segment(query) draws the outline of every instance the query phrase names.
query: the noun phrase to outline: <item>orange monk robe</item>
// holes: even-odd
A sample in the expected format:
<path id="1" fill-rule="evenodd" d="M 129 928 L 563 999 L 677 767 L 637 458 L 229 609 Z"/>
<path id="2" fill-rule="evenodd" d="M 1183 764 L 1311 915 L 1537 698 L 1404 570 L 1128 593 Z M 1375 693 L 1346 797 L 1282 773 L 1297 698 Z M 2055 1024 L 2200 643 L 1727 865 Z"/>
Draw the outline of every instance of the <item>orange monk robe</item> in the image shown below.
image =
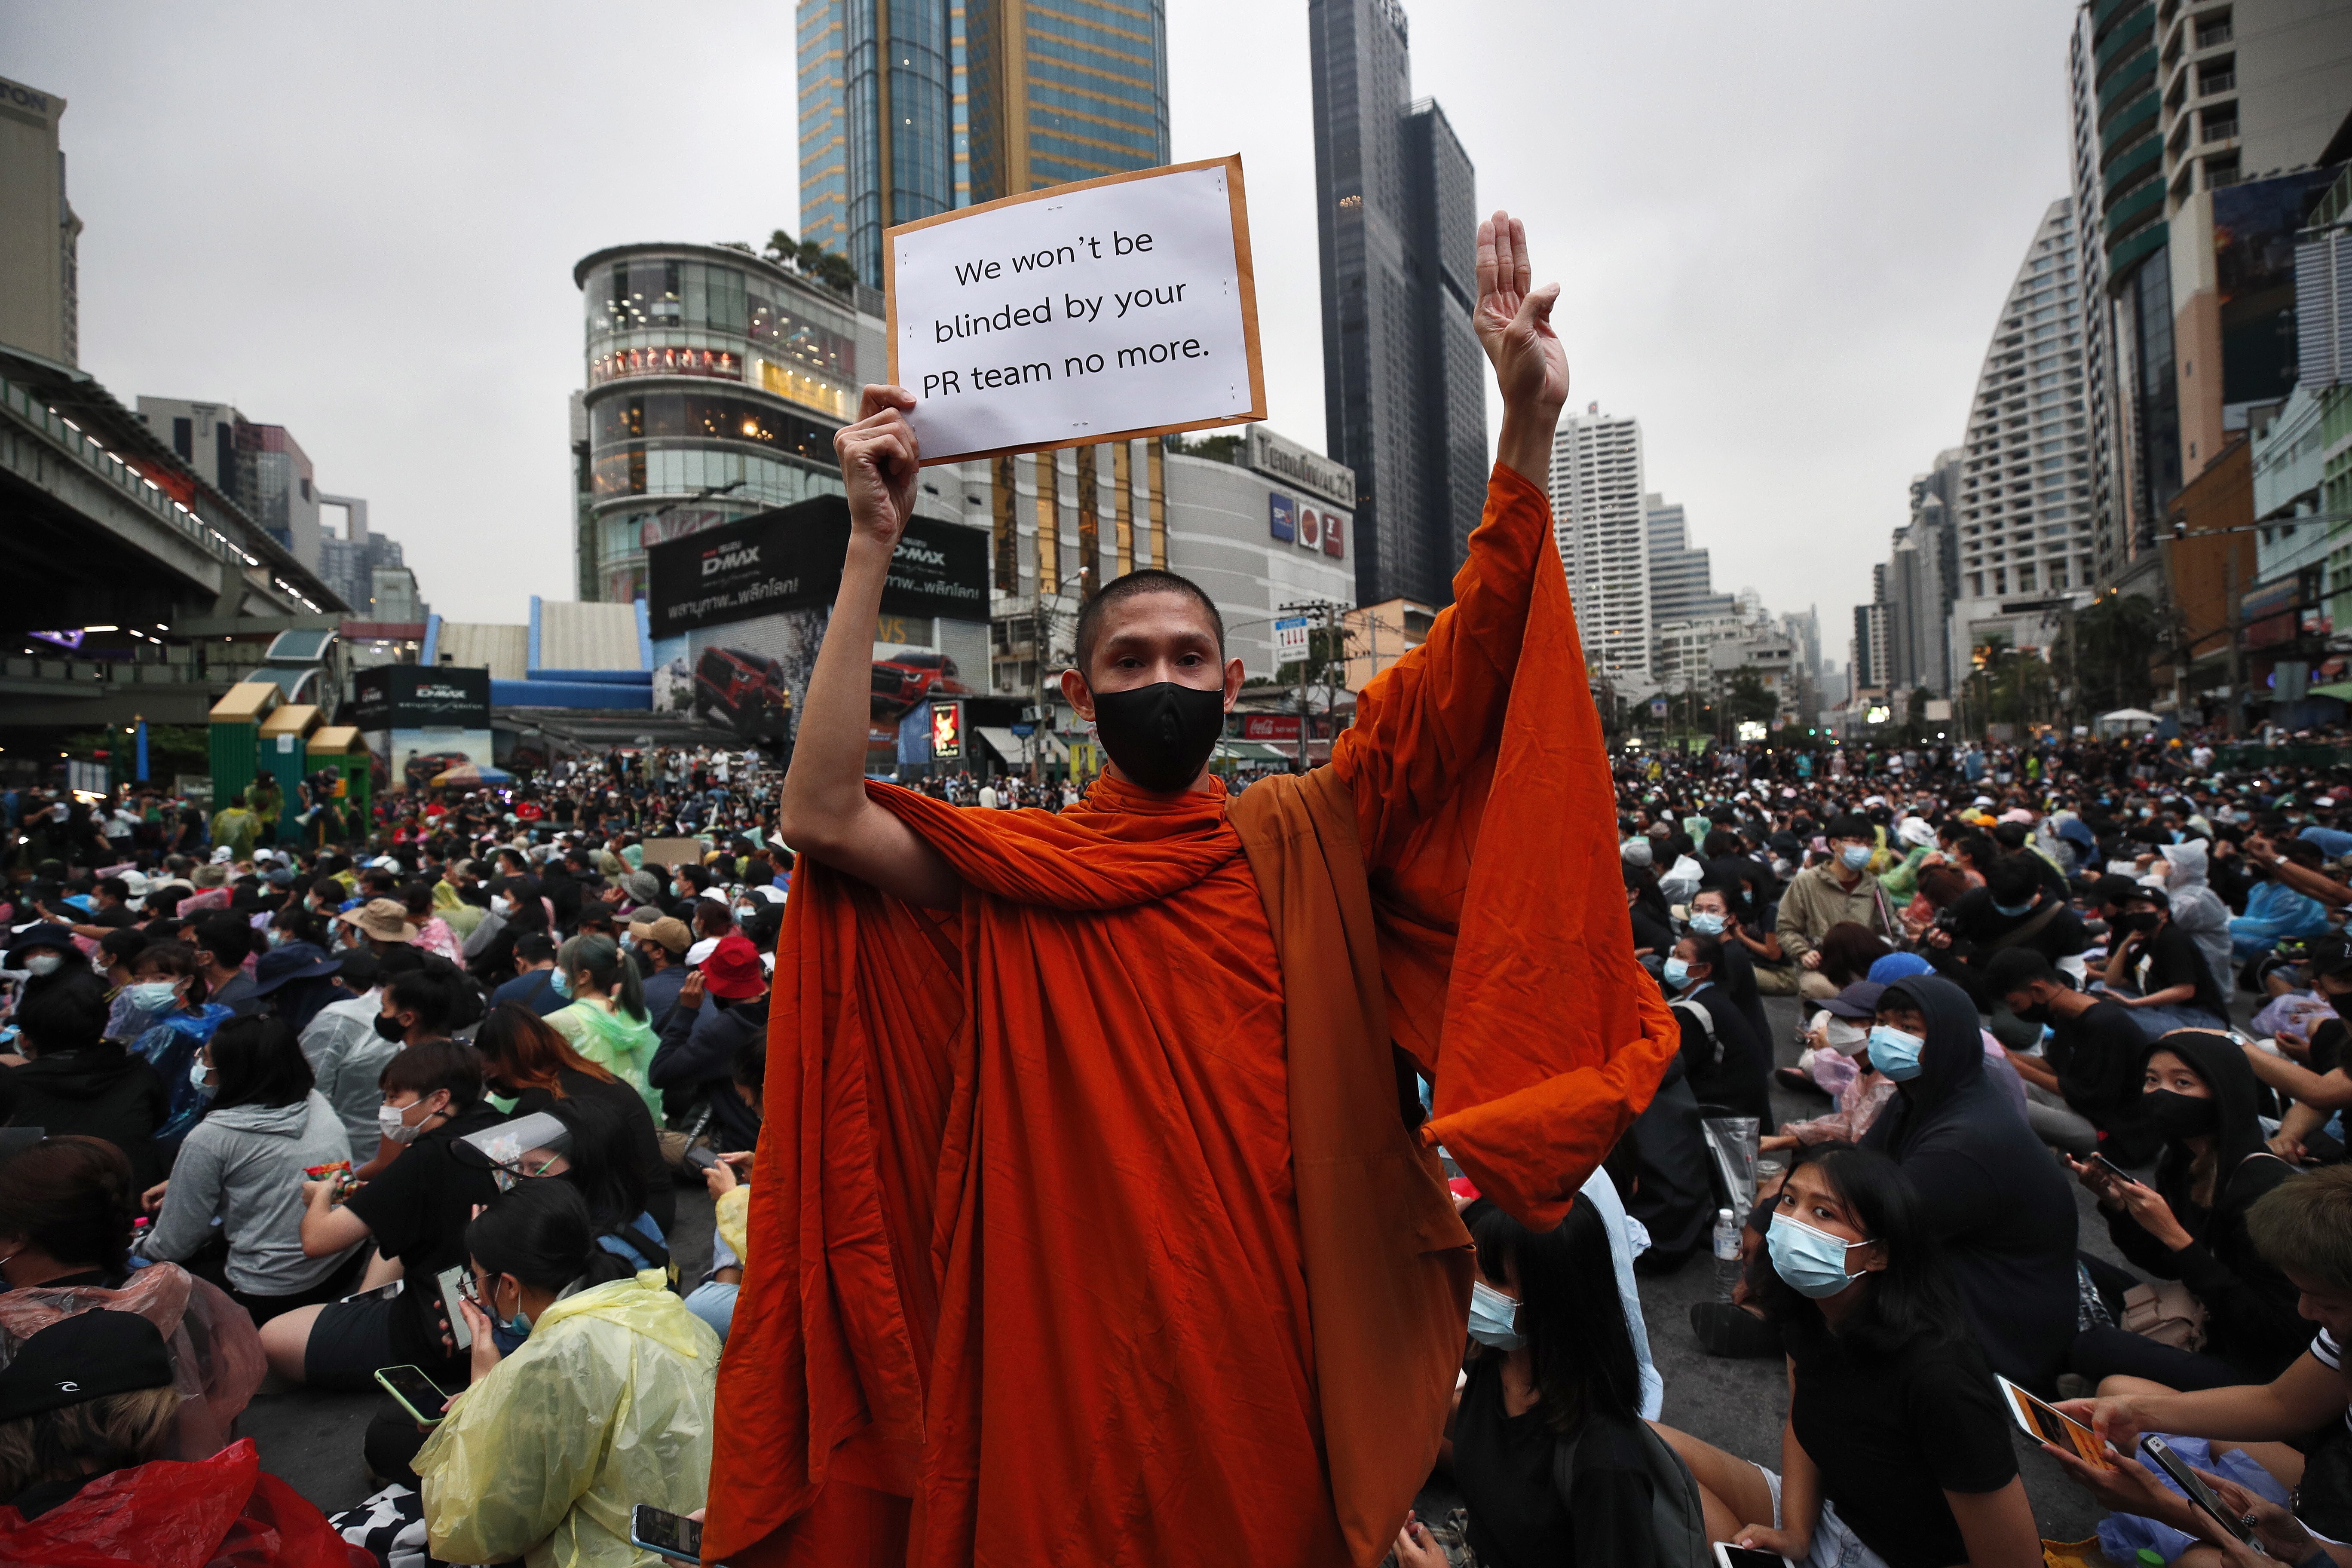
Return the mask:
<path id="1" fill-rule="evenodd" d="M 1454 597 L 1423 646 L 1367 689 L 1328 768 L 1248 790 L 1158 799 L 1105 779 L 1065 814 L 961 811 L 887 785 L 868 787 L 953 864 L 968 890 L 956 914 L 919 912 L 811 864 L 797 880 L 780 951 L 750 1253 L 722 1376 L 709 1550 L 731 1563 L 1196 1564 L 1244 1553 L 1285 1564 L 1376 1563 L 1433 1458 L 1462 1342 L 1468 1254 L 1431 1150 L 1409 1130 L 1392 1040 L 1437 1082 L 1438 1131 L 1469 1172 L 1522 1217 L 1548 1226 L 1647 1099 L 1678 1035 L 1633 958 L 1614 849 L 1614 799 L 1542 492 L 1499 467 Z"/>

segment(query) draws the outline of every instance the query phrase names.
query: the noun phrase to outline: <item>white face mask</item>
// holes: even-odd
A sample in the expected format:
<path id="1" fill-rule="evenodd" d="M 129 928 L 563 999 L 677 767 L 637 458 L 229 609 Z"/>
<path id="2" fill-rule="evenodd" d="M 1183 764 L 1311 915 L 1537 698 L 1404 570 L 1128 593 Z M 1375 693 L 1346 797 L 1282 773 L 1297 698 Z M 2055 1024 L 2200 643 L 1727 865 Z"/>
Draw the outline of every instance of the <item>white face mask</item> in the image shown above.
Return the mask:
<path id="1" fill-rule="evenodd" d="M 1850 1057 L 1859 1055 L 1868 1042 L 1868 1028 L 1833 1016 L 1827 1023 L 1826 1039 L 1830 1047 Z"/>
<path id="2" fill-rule="evenodd" d="M 490 900 L 490 910 L 503 917 L 511 912 L 513 906 L 511 900 L 503 895 L 493 895 Z"/>
<path id="3" fill-rule="evenodd" d="M 378 1107 L 377 1121 L 380 1133 L 384 1139 L 396 1144 L 404 1145 L 412 1144 L 423 1131 L 421 1124 L 412 1125 L 406 1121 L 404 1111 L 415 1107 L 403 1107 L 383 1103 Z"/>
<path id="4" fill-rule="evenodd" d="M 42 951 L 29 955 L 26 961 L 26 971 L 36 976 L 46 976 L 53 973 L 61 968 L 64 963 L 63 955 L 54 951 Z"/>

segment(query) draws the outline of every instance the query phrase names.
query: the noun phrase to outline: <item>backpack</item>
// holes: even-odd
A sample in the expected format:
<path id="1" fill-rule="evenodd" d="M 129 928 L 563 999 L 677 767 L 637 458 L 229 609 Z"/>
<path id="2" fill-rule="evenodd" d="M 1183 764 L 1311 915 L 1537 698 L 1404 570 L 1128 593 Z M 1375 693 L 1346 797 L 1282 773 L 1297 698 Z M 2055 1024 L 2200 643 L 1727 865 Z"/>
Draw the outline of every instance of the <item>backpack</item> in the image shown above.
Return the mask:
<path id="1" fill-rule="evenodd" d="M 1694 1476 L 1681 1458 L 1646 1422 L 1636 1419 L 1633 1424 L 1653 1489 L 1652 1531 L 1655 1563 L 1662 1568 L 1710 1568 L 1713 1557 L 1699 1493 Z M 1556 1441 L 1552 1469 L 1554 1489 L 1563 1507 L 1575 1517 L 1574 1467 L 1580 1436 Z"/>
<path id="2" fill-rule="evenodd" d="M 1696 1020 L 1704 1029 L 1707 1044 L 1706 1054 L 1706 1075 L 1710 1077 L 1721 1064 L 1722 1052 L 1715 1021 L 1710 1012 L 1694 997 L 1682 997 L 1672 1000 L 1670 1006 L 1675 1012 Z"/>

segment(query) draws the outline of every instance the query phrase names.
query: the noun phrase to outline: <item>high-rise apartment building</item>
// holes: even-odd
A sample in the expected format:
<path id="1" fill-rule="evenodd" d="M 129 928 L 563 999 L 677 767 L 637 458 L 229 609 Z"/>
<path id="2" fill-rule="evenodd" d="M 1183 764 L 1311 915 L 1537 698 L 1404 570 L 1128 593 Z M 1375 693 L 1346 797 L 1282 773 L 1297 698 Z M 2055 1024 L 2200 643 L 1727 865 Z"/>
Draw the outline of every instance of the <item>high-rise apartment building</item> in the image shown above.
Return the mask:
<path id="1" fill-rule="evenodd" d="M 1996 637 L 2014 647 L 2047 647 L 2051 620 L 2072 595 L 2093 587 L 2090 444 L 2084 391 L 2083 313 L 2071 198 L 2060 198 L 2045 210 L 2000 309 L 1969 414 L 1956 498 L 1959 586 L 1948 617 L 1949 670 L 1969 669 L 1974 650 Z"/>
<path id="2" fill-rule="evenodd" d="M 1962 486 L 1963 450 L 1950 449 L 1938 455 L 1934 468 L 1911 480 L 1909 518 L 1894 531 L 1892 550 L 1882 578 L 1886 613 L 1886 686 L 1906 694 L 1924 687 L 1941 695 L 1949 693 L 1952 682 L 1948 626 L 1958 585 L 1959 530 L 1955 505 Z"/>
<path id="3" fill-rule="evenodd" d="M 2334 165 L 2352 156 L 2352 5 L 2338 0 L 2163 0 L 2158 9 L 2164 182 L 2179 383 L 2181 472 L 2192 479 L 2248 431 L 2252 411 L 2284 403 L 2297 381 L 2292 253 L 2295 237 L 2336 177 Z"/>
<path id="4" fill-rule="evenodd" d="M 229 497 L 308 569 L 320 568 L 320 500 L 311 460 L 286 427 L 252 422 L 228 405 L 141 395 L 137 400 L 137 416 L 184 462 Z"/>
<path id="5" fill-rule="evenodd" d="M 1653 653 L 1651 552 L 1645 513 L 1639 423 L 1630 416 L 1605 416 L 1592 404 L 1584 414 L 1564 417 L 1552 445 L 1549 488 L 1557 540 L 1572 595 L 1587 664 L 1596 673 L 1605 673 L 1630 696 L 1649 687 Z"/>
<path id="6" fill-rule="evenodd" d="M 78 237 L 82 226 L 66 197 L 66 157 L 59 145 L 59 123 L 67 101 L 60 96 L 0 78 L 0 343 L 68 365 L 78 364 Z"/>
<path id="7" fill-rule="evenodd" d="M 891 226 L 1046 186 L 1169 162 L 1164 0 L 801 0 L 797 15 L 802 236 L 847 257 L 869 287 L 883 284 L 882 235 Z"/>
<path id="8" fill-rule="evenodd" d="M 1685 509 L 1681 503 L 1669 503 L 1654 492 L 1643 498 L 1651 580 L 1651 615 L 1654 626 L 1661 627 L 1676 622 L 1738 614 L 1734 596 L 1716 594 L 1712 589 L 1709 551 L 1690 545 Z"/>
<path id="9" fill-rule="evenodd" d="M 2167 247 L 2162 92 L 2158 67 L 2157 0 L 2084 0 L 2070 45 L 2071 168 L 2075 270 L 2096 324 L 2084 323 L 2085 376 L 2084 434 L 2093 468 L 2095 581 L 2109 584 L 2137 580 L 2157 565 L 2156 521 L 2182 485 L 2170 261 Z"/>
<path id="10" fill-rule="evenodd" d="M 1486 461 L 1483 360 L 1470 320 L 1475 299 L 1475 171 L 1436 103 L 1411 99 L 1407 19 L 1398 0 L 1309 0 L 1308 16 L 1318 202 L 1328 438 L 1332 457 L 1357 473 L 1358 597 L 1366 605 L 1397 597 L 1442 605 L 1483 505 Z"/>

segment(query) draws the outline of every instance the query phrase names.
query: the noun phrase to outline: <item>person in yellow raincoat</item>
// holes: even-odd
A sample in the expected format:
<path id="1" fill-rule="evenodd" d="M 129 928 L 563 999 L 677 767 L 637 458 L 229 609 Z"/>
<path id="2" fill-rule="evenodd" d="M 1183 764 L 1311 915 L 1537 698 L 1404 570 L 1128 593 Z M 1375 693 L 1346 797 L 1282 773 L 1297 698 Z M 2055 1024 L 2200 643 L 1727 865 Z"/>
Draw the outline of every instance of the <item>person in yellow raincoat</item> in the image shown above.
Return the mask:
<path id="1" fill-rule="evenodd" d="M 554 1178 L 520 1181 L 467 1227 L 474 1293 L 462 1304 L 473 1338 L 472 1378 L 415 1457 L 432 1556 L 449 1563 L 524 1562 L 528 1568 L 650 1568 L 661 1560 L 630 1543 L 630 1511 L 639 1502 L 682 1514 L 703 1507 L 711 1458 L 719 1338 L 666 1289 L 660 1273 L 614 1276 L 626 1266 L 598 1247 L 586 1205 L 566 1182 Z M 520 1345 L 501 1355 L 499 1341 L 520 1331 Z"/>

